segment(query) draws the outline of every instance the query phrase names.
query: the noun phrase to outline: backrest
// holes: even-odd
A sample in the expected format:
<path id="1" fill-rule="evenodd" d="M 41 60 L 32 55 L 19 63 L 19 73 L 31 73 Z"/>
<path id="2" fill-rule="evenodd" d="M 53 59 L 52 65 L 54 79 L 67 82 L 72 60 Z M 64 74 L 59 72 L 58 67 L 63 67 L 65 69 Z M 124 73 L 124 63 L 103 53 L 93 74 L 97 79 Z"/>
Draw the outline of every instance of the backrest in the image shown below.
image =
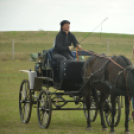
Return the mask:
<path id="1" fill-rule="evenodd" d="M 53 48 L 48 50 L 46 51 L 47 50 L 43 50 L 44 62 L 45 67 L 46 65 L 49 66 L 47 65 L 52 66 L 56 66 L 56 60 L 55 62 L 52 58 L 52 54 Z"/>
<path id="2" fill-rule="evenodd" d="M 55 86 L 56 89 L 68 91 L 77 90 L 79 90 L 81 86 L 82 82 L 82 70 L 84 62 L 84 61 L 67 60 L 65 61 L 59 62 L 52 60 L 52 54 L 53 48 L 47 51 L 44 51 L 45 54 L 46 52 L 45 57 L 44 66 L 50 66 L 52 68 L 54 79 L 53 77 L 54 83 L 59 83 L 60 86 Z M 70 53 L 73 55 L 74 59 L 76 58 L 76 52 L 74 51 Z M 89 55 L 89 53 L 81 52 L 82 55 Z M 46 69 L 45 71 L 47 71 Z"/>

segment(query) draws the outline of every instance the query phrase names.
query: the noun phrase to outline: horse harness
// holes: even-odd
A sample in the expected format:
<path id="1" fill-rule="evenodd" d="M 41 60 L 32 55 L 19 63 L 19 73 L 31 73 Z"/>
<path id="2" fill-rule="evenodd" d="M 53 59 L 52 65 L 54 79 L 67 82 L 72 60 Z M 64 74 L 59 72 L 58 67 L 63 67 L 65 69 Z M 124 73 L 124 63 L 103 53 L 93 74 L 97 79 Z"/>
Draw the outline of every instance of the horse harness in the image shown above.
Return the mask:
<path id="1" fill-rule="evenodd" d="M 111 60 L 111 62 L 113 62 L 113 58 L 114 60 L 115 56 L 110 57 L 112 58 L 101 56 L 96 56 L 99 58 L 96 58 L 94 62 L 92 67 L 94 66 L 97 59 L 100 58 L 106 58 L 108 59 L 100 69 L 90 74 L 90 77 L 88 77 L 88 81 L 90 82 L 90 85 L 92 85 L 97 82 L 100 82 L 108 86 L 111 92 L 113 92 L 117 94 L 117 95 L 128 96 L 128 100 L 130 101 L 130 90 L 128 89 L 127 80 L 129 74 L 133 68 L 133 65 L 129 65 L 125 68 L 124 68 L 120 65 L 118 63 L 116 65 L 122 69 L 122 70 L 118 72 L 117 76 L 116 76 L 114 84 L 113 84 L 107 80 L 106 81 L 105 75 L 105 71 L 107 67 Z M 125 79 L 125 83 L 127 91 L 122 90 L 118 88 L 117 87 L 117 82 L 119 78 L 124 72 Z M 94 80 L 94 76 L 98 73 L 99 73 L 102 72 L 103 74 L 101 80 Z M 127 73 L 126 75 L 126 70 L 131 70 Z M 114 64 L 117 62 L 114 61 L 115 62 Z"/>

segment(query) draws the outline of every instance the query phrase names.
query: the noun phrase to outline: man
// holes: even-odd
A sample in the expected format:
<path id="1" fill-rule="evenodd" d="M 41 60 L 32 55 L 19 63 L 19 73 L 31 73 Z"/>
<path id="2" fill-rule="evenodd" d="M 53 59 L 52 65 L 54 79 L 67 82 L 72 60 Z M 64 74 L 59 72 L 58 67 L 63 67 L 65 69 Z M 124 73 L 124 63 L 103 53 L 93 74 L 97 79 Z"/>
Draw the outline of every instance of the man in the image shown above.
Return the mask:
<path id="1" fill-rule="evenodd" d="M 70 22 L 67 20 L 63 20 L 62 22 L 61 20 L 60 26 L 61 24 L 61 29 L 59 33 L 57 34 L 54 45 L 54 49 L 52 54 L 52 58 L 55 60 L 57 60 L 57 59 L 61 61 L 64 60 L 73 60 L 73 58 L 71 54 L 71 50 L 72 52 L 76 47 L 80 50 L 82 49 L 80 45 L 79 45 L 77 40 L 73 34 L 69 31 L 70 29 Z M 73 43 L 73 46 L 71 46 L 71 43 Z"/>

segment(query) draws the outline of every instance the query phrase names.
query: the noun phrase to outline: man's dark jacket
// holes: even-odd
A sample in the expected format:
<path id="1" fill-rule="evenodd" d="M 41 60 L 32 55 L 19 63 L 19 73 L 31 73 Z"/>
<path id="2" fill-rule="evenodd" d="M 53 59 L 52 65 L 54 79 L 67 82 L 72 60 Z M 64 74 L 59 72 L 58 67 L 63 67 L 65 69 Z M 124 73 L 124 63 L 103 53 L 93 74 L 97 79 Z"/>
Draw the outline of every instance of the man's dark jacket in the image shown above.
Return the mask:
<path id="1" fill-rule="evenodd" d="M 74 33 L 73 35 L 70 31 L 68 34 L 68 35 L 63 31 L 62 31 L 58 33 L 55 40 L 54 51 L 59 53 L 70 52 L 69 47 L 69 45 L 70 47 L 72 42 L 74 46 L 75 48 L 78 43 L 77 39 L 75 38 Z"/>

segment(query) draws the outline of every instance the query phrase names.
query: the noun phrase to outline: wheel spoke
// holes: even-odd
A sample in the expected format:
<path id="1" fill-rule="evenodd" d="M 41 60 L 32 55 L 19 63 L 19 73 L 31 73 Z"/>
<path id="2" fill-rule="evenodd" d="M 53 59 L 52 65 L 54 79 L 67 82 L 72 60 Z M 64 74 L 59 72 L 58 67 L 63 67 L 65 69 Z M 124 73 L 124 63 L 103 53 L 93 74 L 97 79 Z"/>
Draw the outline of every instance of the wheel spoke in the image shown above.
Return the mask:
<path id="1" fill-rule="evenodd" d="M 24 117 L 25 107 L 24 109 L 25 105 L 24 103 L 23 106 L 21 108 L 21 112 L 22 114 L 21 115 L 23 119 L 24 119 Z"/>
<path id="2" fill-rule="evenodd" d="M 49 116 L 47 112 L 44 113 L 45 123 L 49 122 L 48 121 L 48 118 Z"/>
<path id="3" fill-rule="evenodd" d="M 26 84 L 25 82 L 25 87 L 24 92 L 26 98 Z"/>
<path id="4" fill-rule="evenodd" d="M 43 113 L 42 114 L 40 114 L 40 122 L 41 122 L 41 124 L 43 123 L 44 114 Z M 43 115 L 41 116 L 41 115 Z M 41 118 L 42 117 L 42 118 Z"/>
<path id="5" fill-rule="evenodd" d="M 25 96 L 22 90 L 21 93 L 21 94 L 24 99 L 25 99 Z"/>
<path id="6" fill-rule="evenodd" d="M 22 103 L 20 104 L 24 106 L 21 106 L 21 110 L 24 110 L 25 104 L 26 103 Z"/>
<path id="7" fill-rule="evenodd" d="M 23 112 L 24 116 L 24 122 L 25 120 L 25 114 L 26 108 L 25 110 L 26 105 L 25 103 L 24 108 L 24 114 Z"/>
<path id="8" fill-rule="evenodd" d="M 26 97 L 28 101 L 30 98 L 30 91 L 27 91 Z"/>
<path id="9" fill-rule="evenodd" d="M 43 106 L 46 106 L 46 102 L 45 99 L 46 97 L 44 93 L 43 98 Z"/>
<path id="10" fill-rule="evenodd" d="M 30 107 L 28 103 L 26 103 L 26 118 L 28 118 L 28 114 L 29 114 Z"/>

